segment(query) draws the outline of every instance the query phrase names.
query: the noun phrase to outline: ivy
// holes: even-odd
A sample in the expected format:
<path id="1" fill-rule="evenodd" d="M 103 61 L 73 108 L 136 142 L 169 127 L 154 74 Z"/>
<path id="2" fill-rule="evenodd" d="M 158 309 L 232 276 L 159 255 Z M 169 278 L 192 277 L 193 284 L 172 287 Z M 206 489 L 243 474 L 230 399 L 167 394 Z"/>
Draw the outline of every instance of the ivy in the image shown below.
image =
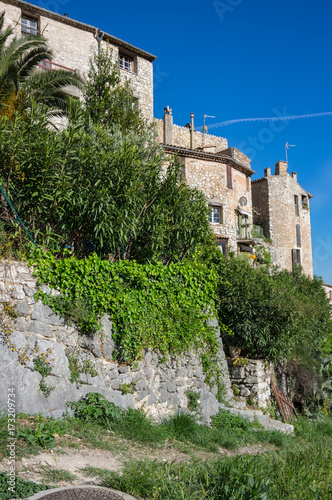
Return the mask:
<path id="1" fill-rule="evenodd" d="M 77 304 L 87 304 L 89 309 L 89 321 L 79 323 L 82 333 L 93 335 L 101 329 L 100 320 L 104 314 L 110 314 L 114 325 L 116 346 L 115 355 L 118 362 L 134 363 L 143 357 L 147 348 L 162 354 L 174 356 L 193 350 L 200 353 L 206 370 L 208 382 L 215 383 L 221 376 L 212 360 L 217 354 L 219 346 L 215 328 L 209 325 L 209 319 L 215 315 L 215 303 L 218 278 L 215 271 L 199 262 L 186 262 L 172 263 L 167 266 L 160 263 L 152 264 L 139 264 L 134 261 L 121 261 L 116 263 L 101 259 L 96 253 L 83 260 L 71 256 L 65 259 L 58 260 L 51 254 L 37 250 L 31 264 L 35 265 L 35 273 L 39 279 L 39 283 L 47 283 L 51 289 L 60 289 L 60 295 L 56 296 L 39 291 L 36 298 L 40 298 L 60 314 L 66 309 L 67 318 L 77 319 Z M 81 310 L 81 318 L 86 314 Z"/>

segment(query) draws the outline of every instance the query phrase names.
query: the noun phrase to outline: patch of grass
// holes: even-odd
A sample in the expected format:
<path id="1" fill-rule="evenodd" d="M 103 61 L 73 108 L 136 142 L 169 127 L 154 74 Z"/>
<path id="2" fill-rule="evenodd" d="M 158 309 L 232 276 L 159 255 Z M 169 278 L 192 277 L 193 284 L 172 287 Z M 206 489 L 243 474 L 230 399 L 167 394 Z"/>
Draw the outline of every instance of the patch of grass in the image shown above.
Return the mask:
<path id="1" fill-rule="evenodd" d="M 50 466 L 46 467 L 46 466 L 40 468 L 40 473 L 43 477 L 46 480 L 54 484 L 58 484 L 60 482 L 71 482 L 76 479 L 76 476 L 67 471 L 63 469 L 57 469 Z"/>
<path id="2" fill-rule="evenodd" d="M 37 484 L 31 481 L 25 481 L 16 477 L 15 484 L 12 490 L 7 489 L 12 486 L 8 482 L 8 477 L 6 473 L 0 472 L 0 496 L 1 500 L 8 500 L 16 498 L 26 498 L 32 496 L 36 493 L 40 491 L 47 490 L 53 487 L 48 485 L 43 485 Z"/>

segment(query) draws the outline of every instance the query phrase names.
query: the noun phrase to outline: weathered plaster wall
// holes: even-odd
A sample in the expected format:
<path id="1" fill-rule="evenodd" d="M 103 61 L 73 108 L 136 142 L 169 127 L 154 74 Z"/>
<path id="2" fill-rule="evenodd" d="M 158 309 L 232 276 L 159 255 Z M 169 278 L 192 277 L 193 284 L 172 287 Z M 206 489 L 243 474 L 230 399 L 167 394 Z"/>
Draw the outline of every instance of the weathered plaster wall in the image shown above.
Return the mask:
<path id="1" fill-rule="evenodd" d="M 252 181 L 252 189 L 253 205 L 261 215 L 261 221 L 264 228 L 265 235 L 273 239 L 270 247 L 272 263 L 283 269 L 292 270 L 292 249 L 300 248 L 301 254 L 301 264 L 305 273 L 312 277 L 313 273 L 311 235 L 310 210 L 302 207 L 302 195 L 307 197 L 307 192 L 299 185 L 296 178 L 287 173 L 284 175 L 270 175 L 262 179 Z M 297 223 L 301 228 L 301 246 L 297 247 L 296 230 Z M 298 195 L 299 207 L 299 215 L 295 215 L 295 209 L 294 196 Z"/>
<path id="2" fill-rule="evenodd" d="M 83 76 L 87 76 L 91 59 L 98 49 L 98 43 L 93 33 L 89 31 L 71 25 L 69 21 L 64 18 L 60 21 L 53 18 L 45 12 L 39 16 L 40 27 L 40 31 L 47 40 L 50 47 L 53 53 L 53 61 L 56 63 L 77 71 Z M 120 70 L 122 80 L 127 79 L 131 81 L 134 94 L 139 100 L 139 106 L 145 118 L 152 120 L 153 116 L 153 63 L 141 56 L 135 55 L 136 68 L 134 72 L 130 72 L 125 70 Z M 14 29 L 14 36 L 21 37 L 21 12 L 30 13 L 35 13 L 34 5 L 22 7 L 11 4 L 10 0 L 0 0 L 0 12 L 5 11 L 5 27 L 9 25 Z M 101 44 L 103 48 L 108 47 L 113 50 L 113 55 L 114 61 L 117 61 L 119 56 L 119 47 L 104 40 Z"/>
<path id="3" fill-rule="evenodd" d="M 108 317 L 103 318 L 103 338 L 97 335 L 92 339 L 85 336 L 80 336 L 74 327 L 66 326 L 63 319 L 54 314 L 50 308 L 33 299 L 37 288 L 36 281 L 26 265 L 13 262 L 1 262 L 0 267 L 0 307 L 2 302 L 10 302 L 20 315 L 16 320 L 10 322 L 6 315 L 6 321 L 11 327 L 12 332 L 8 337 L 4 323 L 2 329 L 0 347 L 0 403 L 6 404 L 8 387 L 14 387 L 16 391 L 17 411 L 34 414 L 39 412 L 57 418 L 69 409 L 65 404 L 69 401 L 75 401 L 88 392 L 100 392 L 109 400 L 122 407 L 143 408 L 150 414 L 159 417 L 179 409 L 187 409 L 188 402 L 185 392 L 190 388 L 201 393 L 202 417 L 207 422 L 212 414 L 217 412 L 220 406 L 215 396 L 218 389 L 207 387 L 199 356 L 194 353 L 188 353 L 177 360 L 170 359 L 162 363 L 157 353 L 146 352 L 143 360 L 133 367 L 118 364 L 111 359 L 115 346 L 112 338 L 113 330 L 112 323 Z M 40 353 L 46 353 L 46 358 L 50 361 L 51 373 L 45 380 L 47 386 L 54 388 L 48 397 L 44 396 L 39 387 L 41 375 L 33 369 L 33 358 Z M 96 377 L 86 373 L 79 375 L 79 385 L 70 382 L 70 372 L 66 349 L 76 356 L 82 366 L 87 360 L 97 373 Z M 226 360 L 221 341 L 218 356 L 218 363 L 223 372 L 227 399 L 232 400 L 232 394 Z M 123 390 L 130 388 L 133 394 L 123 394 Z M 48 286 L 43 285 L 41 290 L 49 292 Z"/>

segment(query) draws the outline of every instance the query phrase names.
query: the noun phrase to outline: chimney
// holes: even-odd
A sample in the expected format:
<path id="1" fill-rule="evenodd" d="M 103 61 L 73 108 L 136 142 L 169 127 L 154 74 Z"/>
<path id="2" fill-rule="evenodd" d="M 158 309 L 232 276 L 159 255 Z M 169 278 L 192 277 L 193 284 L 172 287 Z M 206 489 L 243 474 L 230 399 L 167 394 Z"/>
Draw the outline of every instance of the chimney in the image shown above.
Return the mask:
<path id="1" fill-rule="evenodd" d="M 194 132 L 195 134 L 194 121 L 194 113 L 191 113 L 190 117 L 191 117 L 190 135 L 190 149 L 192 149 L 192 151 L 195 147 Z"/>
<path id="2" fill-rule="evenodd" d="M 65 12 L 64 17 L 68 17 L 68 14 L 66 13 Z"/>
<path id="3" fill-rule="evenodd" d="M 173 121 L 172 110 L 168 105 L 164 110 L 163 123 L 164 133 L 163 142 L 166 144 L 172 145 L 173 143 Z"/>
<path id="4" fill-rule="evenodd" d="M 297 182 L 297 173 L 295 172 L 290 173 L 292 174 L 292 178 Z"/>
<path id="5" fill-rule="evenodd" d="M 284 161 L 280 161 L 275 164 L 275 175 L 286 176 L 287 174 L 288 163 Z"/>
<path id="6" fill-rule="evenodd" d="M 269 167 L 265 169 L 264 170 L 264 176 L 267 177 L 271 177 L 271 168 Z"/>

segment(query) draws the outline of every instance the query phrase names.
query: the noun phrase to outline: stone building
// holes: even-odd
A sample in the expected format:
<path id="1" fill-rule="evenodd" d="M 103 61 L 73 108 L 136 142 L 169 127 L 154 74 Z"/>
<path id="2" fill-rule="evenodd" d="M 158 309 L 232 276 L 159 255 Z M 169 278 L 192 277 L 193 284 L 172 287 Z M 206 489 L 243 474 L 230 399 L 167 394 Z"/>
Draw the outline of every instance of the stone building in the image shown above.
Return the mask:
<path id="1" fill-rule="evenodd" d="M 270 250 L 273 263 L 283 269 L 291 270 L 296 265 L 301 265 L 305 274 L 313 277 L 313 271 L 311 237 L 310 210 L 309 201 L 312 195 L 302 188 L 297 181 L 297 173 L 292 172 L 291 176 L 287 171 L 288 166 L 286 162 L 280 160 L 275 166 L 275 174 L 271 176 L 271 168 L 265 169 L 265 177 L 252 181 L 252 203 L 260 223 L 263 228 L 265 236 L 271 239 Z"/>
<path id="2" fill-rule="evenodd" d="M 157 121 L 158 139 L 163 145 L 165 150 L 168 154 L 176 154 L 183 163 L 183 171 L 186 181 L 190 186 L 199 188 L 205 195 L 206 201 L 210 208 L 210 222 L 217 238 L 217 243 L 225 255 L 230 250 L 237 252 L 244 251 L 253 252 L 253 247 L 256 243 L 252 233 L 251 176 L 255 173 L 250 167 L 250 159 L 236 148 L 228 148 L 227 139 L 219 137 L 208 135 L 195 131 L 193 114 L 191 114 L 191 123 L 184 127 L 173 125 L 172 111 L 168 106 L 164 111 L 164 120 Z"/>
<path id="3" fill-rule="evenodd" d="M 329 299 L 330 303 L 331 307 L 332 305 L 332 285 L 327 284 L 323 284 L 323 286 Z"/>
<path id="4" fill-rule="evenodd" d="M 129 79 L 132 85 L 135 99 L 145 118 L 153 120 L 153 61 L 157 58 L 149 53 L 121 40 L 116 37 L 97 28 L 69 18 L 66 14 L 62 15 L 49 11 L 21 0 L 0 0 L 0 12 L 5 11 L 5 27 L 12 26 L 15 36 L 19 37 L 26 34 L 41 34 L 46 38 L 53 53 L 53 61 L 46 61 L 40 66 L 46 70 L 63 68 L 75 71 L 83 76 L 87 75 L 91 58 L 98 49 L 98 39 L 102 48 L 110 47 L 114 60 L 118 60 L 122 80 Z"/>

